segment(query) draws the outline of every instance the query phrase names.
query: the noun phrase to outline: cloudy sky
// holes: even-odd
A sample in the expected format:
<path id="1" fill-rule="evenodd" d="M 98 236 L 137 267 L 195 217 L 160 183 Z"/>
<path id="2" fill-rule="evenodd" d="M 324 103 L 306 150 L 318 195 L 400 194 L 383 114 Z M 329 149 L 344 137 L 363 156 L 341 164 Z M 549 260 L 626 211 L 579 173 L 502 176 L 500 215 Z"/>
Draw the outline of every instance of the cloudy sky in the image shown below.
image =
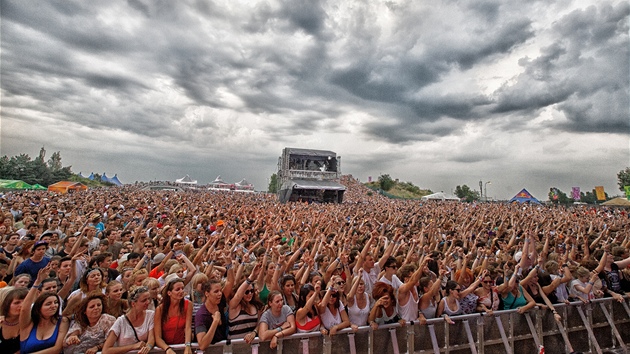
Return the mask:
<path id="1" fill-rule="evenodd" d="M 123 1 L 59 1 L 1 0 L 1 155 L 13 156 L 24 152 L 34 157 L 43 145 L 49 154 L 60 150 L 64 165 L 72 165 L 73 172 L 117 174 L 125 184 L 140 180 L 173 180 L 187 174 L 205 184 L 219 175 L 231 183 L 246 178 L 264 191 L 284 146 L 333 150 L 342 156 L 342 172 L 364 180 L 386 173 L 424 188 L 448 192 L 462 184 L 478 189 L 480 180 L 489 181 L 488 196 L 508 199 L 524 187 L 542 200 L 552 185 L 568 193 L 573 185 L 588 190 L 602 184 L 608 193 L 617 195 L 616 173 L 630 164 L 630 74 L 629 5 L 627 1 L 593 0 L 523 1 L 519 0 L 357 1 L 276 0 L 262 1 L 227 0 L 171 1 L 135 0 Z"/>

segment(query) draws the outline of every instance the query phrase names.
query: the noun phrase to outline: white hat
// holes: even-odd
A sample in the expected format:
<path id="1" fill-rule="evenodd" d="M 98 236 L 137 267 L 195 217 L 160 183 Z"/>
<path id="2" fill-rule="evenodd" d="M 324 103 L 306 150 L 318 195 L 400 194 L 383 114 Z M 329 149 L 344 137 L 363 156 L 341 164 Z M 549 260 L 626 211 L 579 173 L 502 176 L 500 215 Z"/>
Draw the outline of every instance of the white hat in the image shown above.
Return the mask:
<path id="1" fill-rule="evenodd" d="M 522 251 L 519 251 L 515 253 L 514 257 L 515 261 L 520 262 L 520 261 L 522 257 Z"/>

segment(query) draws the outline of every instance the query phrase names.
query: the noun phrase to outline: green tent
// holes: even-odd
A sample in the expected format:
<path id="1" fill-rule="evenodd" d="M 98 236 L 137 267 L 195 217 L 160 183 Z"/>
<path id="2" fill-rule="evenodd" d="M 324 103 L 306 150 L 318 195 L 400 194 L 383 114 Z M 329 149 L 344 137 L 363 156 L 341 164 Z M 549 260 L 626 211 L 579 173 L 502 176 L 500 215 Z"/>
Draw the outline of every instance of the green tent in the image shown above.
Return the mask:
<path id="1" fill-rule="evenodd" d="M 20 180 L 0 180 L 0 189 L 30 189 L 33 187 L 32 186 L 25 182 Z"/>
<path id="2" fill-rule="evenodd" d="M 31 186 L 31 189 L 34 190 L 47 190 L 47 187 L 45 187 L 39 184 L 35 184 Z"/>

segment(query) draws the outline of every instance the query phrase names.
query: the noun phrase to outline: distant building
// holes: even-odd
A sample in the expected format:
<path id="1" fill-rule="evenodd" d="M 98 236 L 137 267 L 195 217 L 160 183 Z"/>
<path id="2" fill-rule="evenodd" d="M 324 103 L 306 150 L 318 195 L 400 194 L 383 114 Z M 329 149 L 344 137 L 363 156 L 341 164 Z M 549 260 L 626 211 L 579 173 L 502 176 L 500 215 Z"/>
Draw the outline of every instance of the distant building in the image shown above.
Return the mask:
<path id="1" fill-rule="evenodd" d="M 235 183 L 228 183 L 222 180 L 220 174 L 214 181 L 208 184 L 208 190 L 230 191 L 243 192 L 254 192 L 254 185 L 250 183 L 244 178 L 240 181 Z"/>
<path id="2" fill-rule="evenodd" d="M 289 201 L 324 202 L 341 203 L 346 187 L 338 182 L 341 176 L 340 157 L 331 151 L 293 148 L 285 148 L 278 162 L 278 198 L 283 203 Z"/>

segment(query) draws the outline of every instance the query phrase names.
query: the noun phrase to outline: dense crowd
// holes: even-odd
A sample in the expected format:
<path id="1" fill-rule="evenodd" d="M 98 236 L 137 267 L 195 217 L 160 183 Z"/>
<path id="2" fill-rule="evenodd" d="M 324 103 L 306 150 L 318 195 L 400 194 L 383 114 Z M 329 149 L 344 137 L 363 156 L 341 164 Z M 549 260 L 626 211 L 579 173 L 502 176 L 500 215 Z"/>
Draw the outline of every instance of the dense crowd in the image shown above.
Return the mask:
<path id="1" fill-rule="evenodd" d="M 297 332 L 320 332 L 331 337 L 343 329 L 396 323 L 421 322 L 441 316 L 448 322 L 457 321 L 457 315 L 516 308 L 520 314 L 536 306 L 549 310 L 560 320 L 553 304 L 608 296 L 624 302 L 623 294 L 630 289 L 630 225 L 626 210 L 584 206 L 567 207 L 497 203 L 422 202 L 415 200 L 391 200 L 370 191 L 349 175 L 341 179 L 348 189 L 343 204 L 278 203 L 276 197 L 268 194 L 189 191 L 141 191 L 136 185 L 59 195 L 42 192 L 7 193 L 2 199 L 0 266 L 0 353 L 124 353 L 134 349 L 143 354 L 155 348 L 174 354 L 171 345 L 184 344 L 186 354 L 226 339 L 270 341 L 270 347 Z"/>

